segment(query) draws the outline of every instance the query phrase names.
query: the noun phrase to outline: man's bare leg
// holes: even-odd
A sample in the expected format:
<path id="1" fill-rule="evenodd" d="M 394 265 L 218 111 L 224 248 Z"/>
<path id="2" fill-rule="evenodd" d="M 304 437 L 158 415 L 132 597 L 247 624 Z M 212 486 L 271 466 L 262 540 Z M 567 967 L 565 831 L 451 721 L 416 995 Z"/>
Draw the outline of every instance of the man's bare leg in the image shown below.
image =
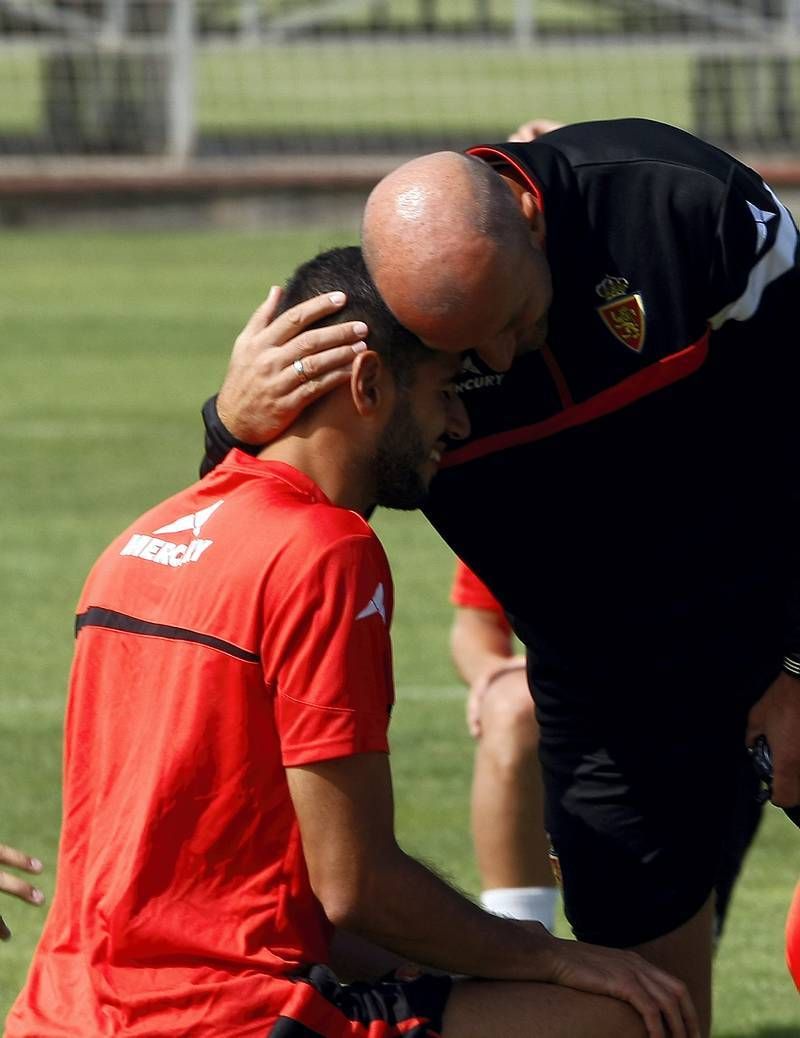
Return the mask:
<path id="1" fill-rule="evenodd" d="M 543 791 L 537 754 L 538 732 L 533 706 L 523 672 L 506 675 L 503 680 L 508 689 L 492 689 L 484 701 L 481 712 L 482 734 L 477 744 L 472 793 L 472 827 L 478 865 L 484 889 L 534 887 L 552 887 L 554 882 L 547 855 L 549 845 L 544 829 Z"/>
<path id="2" fill-rule="evenodd" d="M 713 895 L 698 913 L 682 926 L 666 935 L 632 948 L 644 958 L 680 979 L 686 984 L 695 1006 L 703 1035 L 710 1034 L 712 1010 L 712 969 L 714 902 Z"/>
<path id="3" fill-rule="evenodd" d="M 645 1038 L 646 1030 L 639 1014 L 627 1004 L 614 999 L 584 993 L 548 984 L 467 980 L 455 983 L 444 1014 L 442 1038 Z"/>

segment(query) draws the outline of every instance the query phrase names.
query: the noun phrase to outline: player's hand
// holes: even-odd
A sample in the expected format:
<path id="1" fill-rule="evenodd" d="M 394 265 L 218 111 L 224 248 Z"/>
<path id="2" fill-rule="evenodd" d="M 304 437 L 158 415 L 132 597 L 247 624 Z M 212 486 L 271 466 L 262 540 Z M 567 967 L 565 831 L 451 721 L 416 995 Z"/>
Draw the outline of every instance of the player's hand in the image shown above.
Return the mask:
<path id="1" fill-rule="evenodd" d="M 0 891 L 11 895 L 35 905 L 40 905 L 44 903 L 44 895 L 41 890 L 16 876 L 0 869 Z M 0 865 L 10 866 L 34 874 L 39 873 L 42 868 L 41 862 L 9 846 L 0 844 Z M 7 940 L 11 938 L 11 933 L 1 916 L 0 918 L 0 940 Z"/>
<path id="2" fill-rule="evenodd" d="M 782 673 L 755 704 L 749 712 L 746 739 L 747 745 L 751 746 L 759 735 L 764 735 L 770 747 L 773 763 L 772 802 L 779 807 L 790 808 L 800 804 L 800 680 L 786 673 Z"/>
<path id="3" fill-rule="evenodd" d="M 525 672 L 526 666 L 525 658 L 521 656 L 500 658 L 488 665 L 478 678 L 471 686 L 469 690 L 466 707 L 467 725 L 470 733 L 474 739 L 480 738 L 482 733 L 481 716 L 483 704 L 490 687 L 494 688 L 495 683 L 502 681 L 506 674 Z"/>
<path id="4" fill-rule="evenodd" d="M 343 292 L 335 292 L 318 296 L 293 307 L 276 317 L 282 290 L 273 285 L 265 302 L 256 310 L 235 342 L 225 380 L 217 400 L 217 413 L 226 427 L 238 440 L 253 444 L 266 444 L 282 432 L 308 404 L 349 379 L 353 355 L 367 348 L 363 340 L 369 329 L 363 322 L 351 322 L 310 330 L 309 326 L 342 308 L 347 300 Z M 295 369 L 295 361 L 302 361 L 302 373 Z"/>
<path id="5" fill-rule="evenodd" d="M 687 988 L 681 981 L 660 969 L 632 951 L 605 948 L 577 941 L 553 938 L 552 965 L 548 981 L 579 990 L 613 997 L 630 1004 L 641 1016 L 650 1038 L 700 1038 L 699 1022 Z"/>
<path id="6" fill-rule="evenodd" d="M 552 120 L 544 118 L 540 118 L 530 120 L 522 124 L 508 136 L 508 142 L 529 142 L 534 140 L 545 134 L 561 127 L 565 124 Z"/>

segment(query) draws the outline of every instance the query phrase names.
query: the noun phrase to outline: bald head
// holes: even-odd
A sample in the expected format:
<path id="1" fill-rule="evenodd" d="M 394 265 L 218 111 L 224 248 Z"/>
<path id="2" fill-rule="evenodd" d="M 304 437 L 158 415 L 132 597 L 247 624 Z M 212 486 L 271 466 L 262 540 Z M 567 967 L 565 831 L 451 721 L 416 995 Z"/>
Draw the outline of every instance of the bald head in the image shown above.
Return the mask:
<path id="1" fill-rule="evenodd" d="M 491 295 L 502 309 L 505 305 L 501 297 L 524 264 L 526 255 L 537 247 L 521 203 L 506 181 L 481 160 L 451 152 L 439 152 L 410 161 L 388 175 L 373 190 L 366 205 L 362 231 L 362 246 L 367 266 L 381 294 L 397 318 L 430 345 L 448 349 L 463 349 L 477 344 L 469 338 L 475 334 L 475 304 Z M 488 321 L 487 334 L 498 331 Z"/>

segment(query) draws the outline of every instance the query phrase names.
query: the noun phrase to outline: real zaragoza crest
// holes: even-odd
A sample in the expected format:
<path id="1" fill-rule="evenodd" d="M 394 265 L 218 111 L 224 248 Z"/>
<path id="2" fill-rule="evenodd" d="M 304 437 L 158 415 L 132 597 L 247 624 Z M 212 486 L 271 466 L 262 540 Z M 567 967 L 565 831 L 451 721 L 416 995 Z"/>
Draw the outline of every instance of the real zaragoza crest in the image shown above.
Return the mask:
<path id="1" fill-rule="evenodd" d="M 596 293 L 607 302 L 597 308 L 597 312 L 610 332 L 625 346 L 637 353 L 641 353 L 645 339 L 645 312 L 643 300 L 639 293 L 630 293 L 630 283 L 623 277 L 606 276 L 595 288 Z"/>

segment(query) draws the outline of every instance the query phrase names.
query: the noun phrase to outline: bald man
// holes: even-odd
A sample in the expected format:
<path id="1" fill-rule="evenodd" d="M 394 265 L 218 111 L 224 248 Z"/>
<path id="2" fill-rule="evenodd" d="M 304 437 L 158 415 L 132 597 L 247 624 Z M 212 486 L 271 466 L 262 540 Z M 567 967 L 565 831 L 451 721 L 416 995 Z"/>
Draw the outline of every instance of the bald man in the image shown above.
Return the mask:
<path id="1" fill-rule="evenodd" d="M 471 419 L 471 437 L 446 453 L 425 512 L 447 542 L 496 595 L 528 650 L 530 682 L 536 687 L 548 829 L 563 880 L 566 914 L 580 939 L 635 949 L 688 982 L 708 1034 L 711 1011 L 712 890 L 738 824 L 736 804 L 756 794 L 745 744 L 764 732 L 776 758 L 773 800 L 782 806 L 800 802 L 800 568 L 796 466 L 798 444 L 795 387 L 800 384 L 796 326 L 798 232 L 789 213 L 759 177 L 732 157 L 673 127 L 640 119 L 567 126 L 532 141 L 426 156 L 400 167 L 375 188 L 364 212 L 363 245 L 370 273 L 393 313 L 429 346 L 450 352 L 470 347 L 458 387 Z M 268 431 L 247 421 L 241 385 L 234 378 L 220 396 L 221 417 L 232 434 L 256 442 Z M 294 348 L 305 356 L 322 392 L 340 360 L 341 341 L 328 356 L 301 335 Z"/>

